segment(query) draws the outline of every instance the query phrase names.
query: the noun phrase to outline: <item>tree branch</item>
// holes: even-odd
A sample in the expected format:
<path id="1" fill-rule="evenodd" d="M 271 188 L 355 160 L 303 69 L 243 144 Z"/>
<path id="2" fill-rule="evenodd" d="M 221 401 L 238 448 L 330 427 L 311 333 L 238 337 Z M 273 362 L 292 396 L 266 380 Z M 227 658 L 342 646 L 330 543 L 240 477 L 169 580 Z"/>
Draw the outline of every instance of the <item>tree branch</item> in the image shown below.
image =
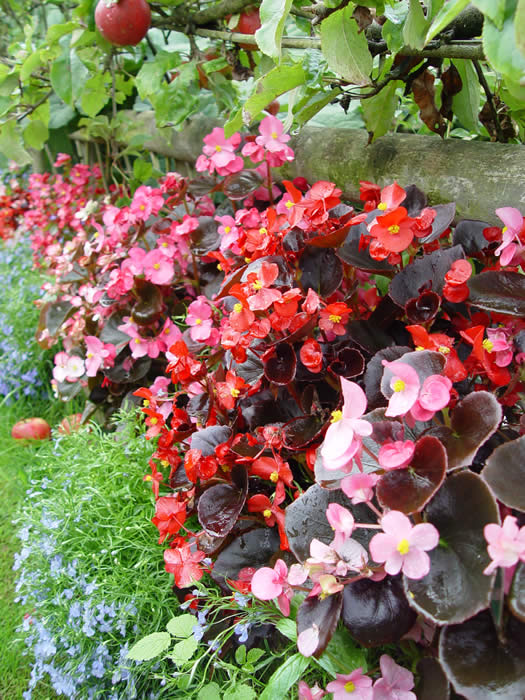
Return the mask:
<path id="1" fill-rule="evenodd" d="M 33 105 L 32 105 L 23 113 L 17 117 L 16 121 L 19 122 L 31 114 L 50 98 L 54 91 L 50 89 L 45 95 Z"/>
<path id="2" fill-rule="evenodd" d="M 485 60 L 481 41 L 453 41 L 449 43 L 443 43 L 439 41 L 431 41 L 428 46 L 421 50 L 417 50 L 406 47 L 397 52 L 400 56 L 411 56 L 425 58 L 463 58 L 473 60 Z M 197 28 L 193 33 L 198 36 L 250 45 L 257 49 L 257 43 L 254 35 L 228 31 Z M 307 49 L 321 49 L 321 42 L 319 38 L 301 37 L 282 37 L 282 48 Z M 171 21 L 161 21 L 154 24 L 155 27 L 163 29 L 175 29 L 184 32 L 184 27 L 174 27 Z M 374 54 L 388 52 L 385 42 L 368 42 L 372 45 Z"/>

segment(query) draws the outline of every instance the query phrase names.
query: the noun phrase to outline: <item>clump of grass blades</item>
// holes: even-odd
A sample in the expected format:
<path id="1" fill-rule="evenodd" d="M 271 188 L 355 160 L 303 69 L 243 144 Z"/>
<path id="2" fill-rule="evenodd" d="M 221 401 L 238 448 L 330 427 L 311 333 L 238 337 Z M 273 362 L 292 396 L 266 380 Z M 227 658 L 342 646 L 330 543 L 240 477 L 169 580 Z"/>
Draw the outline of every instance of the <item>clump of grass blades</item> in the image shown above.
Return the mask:
<path id="1" fill-rule="evenodd" d="M 112 699 L 157 697 L 160 689 L 151 674 L 151 663 L 138 665 L 126 659 L 128 648 L 137 637 L 163 627 L 177 606 L 162 564 L 162 554 L 155 542 L 155 530 L 150 521 L 153 512 L 151 490 L 142 480 L 144 466 L 151 454 L 151 448 L 142 435 L 136 435 L 134 414 L 121 418 L 118 432 L 105 434 L 94 425 L 69 436 L 57 436 L 36 454 L 31 471 L 31 480 L 17 524 L 23 545 L 15 563 L 18 573 L 18 600 L 33 610 L 23 625 L 26 644 L 33 655 L 30 688 L 46 676 L 56 692 L 70 698 L 101 697 Z"/>

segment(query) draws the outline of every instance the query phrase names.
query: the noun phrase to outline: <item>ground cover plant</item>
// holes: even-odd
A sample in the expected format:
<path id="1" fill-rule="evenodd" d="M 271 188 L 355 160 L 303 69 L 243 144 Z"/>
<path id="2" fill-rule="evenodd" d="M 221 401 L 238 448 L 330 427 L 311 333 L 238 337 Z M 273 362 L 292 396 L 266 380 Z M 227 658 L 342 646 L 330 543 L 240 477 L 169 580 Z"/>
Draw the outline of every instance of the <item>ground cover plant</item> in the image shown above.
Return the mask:
<path id="1" fill-rule="evenodd" d="M 151 546 L 150 499 L 138 473 L 143 461 L 148 459 L 151 449 L 142 435 L 135 435 L 135 420 L 122 417 L 116 432 L 104 435 L 94 426 L 69 435 L 57 433 L 33 457 L 30 478 L 22 507 L 13 524 L 22 547 L 15 557 L 17 602 L 23 605 L 26 612 L 17 636 L 24 638 L 31 665 L 31 674 L 23 698 L 42 697 L 32 690 L 42 678 L 59 697 L 158 698 L 161 685 L 150 681 L 151 664 L 139 665 L 126 658 L 130 640 L 142 632 L 154 630 L 171 616 L 172 596 L 169 586 L 165 585 L 160 557 Z"/>
<path id="2" fill-rule="evenodd" d="M 472 699 L 523 695 L 523 572 L 525 553 L 523 474 L 524 222 L 519 210 L 503 206 L 496 211 L 502 226 L 471 220 L 456 221 L 454 203 L 431 206 L 416 185 L 361 183 L 361 203 L 344 204 L 334 183 L 274 182 L 273 171 L 294 156 L 280 122 L 268 115 L 254 135 L 226 137 L 219 127 L 208 136 L 196 167 L 204 175 L 192 181 L 170 172 L 155 185 L 141 186 L 126 201 L 87 201 L 76 217 L 74 198 L 64 197 L 63 214 L 70 223 L 65 244 L 59 237 L 41 245 L 53 223 L 46 220 L 58 179 L 32 180 L 32 196 L 41 218 L 35 249 L 43 265 L 56 275 L 41 315 L 39 338 L 48 348 L 60 338 L 65 349 L 55 355 L 54 383 L 64 397 L 87 389 L 91 410 L 100 405 L 109 415 L 122 400 L 142 399 L 147 438 L 155 442 L 147 477 L 155 497 L 154 522 L 164 549 L 164 564 L 184 598 L 198 582 L 214 581 L 230 600 L 233 589 L 248 597 L 247 614 L 270 615 L 266 641 L 279 649 L 283 634 L 298 644 L 294 661 L 272 670 L 268 688 L 277 677 L 283 697 L 298 680 L 300 697 L 343 696 L 423 698 L 431 685 Z M 325 667 L 334 635 L 344 635 L 339 647 L 376 649 L 339 667 Z M 206 597 L 188 598 L 209 648 L 219 639 L 216 626 L 205 627 Z M 241 636 L 249 650 L 257 630 L 248 616 Z M 156 639 L 159 656 L 173 648 L 169 630 Z M 59 182 L 65 193 L 73 184 L 73 168 Z M 332 678 L 308 676 L 319 664 Z M 83 183 L 94 182 L 98 174 L 83 169 Z M 407 663 L 406 648 L 418 650 Z"/>

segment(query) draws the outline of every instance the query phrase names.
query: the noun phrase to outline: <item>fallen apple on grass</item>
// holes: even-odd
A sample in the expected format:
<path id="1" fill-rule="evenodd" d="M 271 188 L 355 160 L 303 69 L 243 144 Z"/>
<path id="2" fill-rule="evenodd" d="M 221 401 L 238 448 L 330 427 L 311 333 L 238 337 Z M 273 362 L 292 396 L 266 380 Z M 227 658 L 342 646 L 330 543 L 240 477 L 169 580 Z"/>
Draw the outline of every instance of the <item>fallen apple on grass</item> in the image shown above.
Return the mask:
<path id="1" fill-rule="evenodd" d="M 51 429 L 49 424 L 44 419 L 36 417 L 20 420 L 12 427 L 11 436 L 17 440 L 28 440 L 35 441 L 49 439 L 51 436 Z"/>

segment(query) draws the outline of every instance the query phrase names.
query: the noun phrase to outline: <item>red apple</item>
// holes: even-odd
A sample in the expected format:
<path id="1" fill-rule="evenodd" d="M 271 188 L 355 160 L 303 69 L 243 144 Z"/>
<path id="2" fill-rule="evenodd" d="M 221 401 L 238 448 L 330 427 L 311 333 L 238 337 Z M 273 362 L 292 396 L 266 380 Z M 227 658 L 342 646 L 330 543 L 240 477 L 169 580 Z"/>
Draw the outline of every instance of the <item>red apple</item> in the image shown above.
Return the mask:
<path id="1" fill-rule="evenodd" d="M 252 7 L 246 9 L 241 12 L 238 23 L 233 29 L 234 32 L 253 35 L 261 26 L 260 16 L 258 7 Z M 257 50 L 257 45 L 252 45 L 241 43 L 238 45 L 248 51 L 252 51 Z"/>
<path id="2" fill-rule="evenodd" d="M 81 426 L 82 413 L 76 413 L 63 418 L 59 425 L 58 430 L 59 434 L 70 434 L 78 430 Z"/>
<path id="3" fill-rule="evenodd" d="M 42 440 L 50 438 L 51 434 L 51 429 L 48 423 L 43 418 L 34 417 L 17 422 L 12 428 L 11 435 L 15 440 Z"/>
<path id="4" fill-rule="evenodd" d="M 151 9 L 145 0 L 99 0 L 95 13 L 95 24 L 102 35 L 113 44 L 119 46 L 137 45 L 146 35 L 151 23 Z"/>

